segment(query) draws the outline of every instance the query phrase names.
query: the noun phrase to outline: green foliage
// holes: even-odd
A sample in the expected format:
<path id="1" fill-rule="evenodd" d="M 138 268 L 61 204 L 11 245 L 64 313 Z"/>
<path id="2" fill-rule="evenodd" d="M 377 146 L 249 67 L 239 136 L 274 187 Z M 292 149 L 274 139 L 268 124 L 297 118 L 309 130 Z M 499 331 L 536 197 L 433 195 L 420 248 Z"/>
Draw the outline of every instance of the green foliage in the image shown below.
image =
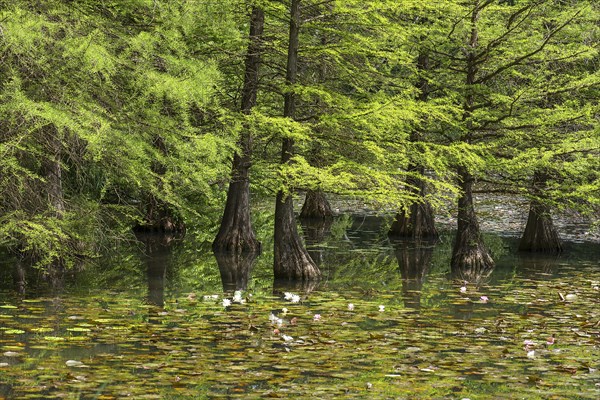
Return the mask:
<path id="1" fill-rule="evenodd" d="M 33 255 L 44 264 L 57 259 L 72 265 L 76 254 L 93 255 L 101 246 L 129 235 L 128 228 L 143 222 L 151 200 L 161 205 L 204 239 L 210 239 L 222 206 L 235 144 L 242 129 L 249 129 L 255 141 L 251 184 L 257 195 L 270 196 L 279 190 L 318 189 L 357 199 L 383 209 L 399 209 L 426 200 L 410 190 L 416 180 L 424 181 L 430 189 L 426 199 L 438 207 L 457 195 L 456 170 L 459 165 L 492 187 L 533 197 L 560 208 L 572 208 L 592 215 L 599 207 L 599 38 L 597 2 L 521 1 L 517 2 L 455 1 L 303 1 L 298 79 L 293 88 L 286 86 L 284 72 L 288 35 L 287 5 L 283 2 L 230 0 L 218 3 L 191 1 L 168 2 L 144 0 L 99 2 L 89 0 L 32 2 L 20 0 L 2 3 L 0 14 L 0 213 L 1 244 Z M 239 112 L 250 8 L 256 5 L 264 8 L 266 17 L 258 104 L 249 116 Z M 282 95 L 292 89 L 297 99 L 296 121 L 282 118 Z M 280 166 L 280 140 L 294 138 L 296 154 L 291 165 Z M 543 170 L 548 177 L 543 197 L 531 190 L 533 173 Z M 421 56 L 428 56 L 428 68 L 418 64 Z M 477 18 L 471 19 L 474 8 L 481 8 Z M 476 44 L 471 36 L 476 27 Z"/>

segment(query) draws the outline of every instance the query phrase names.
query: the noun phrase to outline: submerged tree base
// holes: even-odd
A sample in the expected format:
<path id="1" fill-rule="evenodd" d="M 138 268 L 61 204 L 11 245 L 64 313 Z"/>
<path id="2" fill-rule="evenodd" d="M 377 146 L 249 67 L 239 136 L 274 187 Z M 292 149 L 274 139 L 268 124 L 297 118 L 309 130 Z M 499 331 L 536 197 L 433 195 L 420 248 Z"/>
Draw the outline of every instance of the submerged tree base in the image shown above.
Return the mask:
<path id="1" fill-rule="evenodd" d="M 329 202 L 326 197 L 324 192 L 320 190 L 308 190 L 306 193 L 305 200 L 300 214 L 300 218 L 305 219 L 327 219 L 333 217 L 333 213 Z"/>
<path id="2" fill-rule="evenodd" d="M 277 280 L 296 280 L 301 281 L 314 280 L 318 280 L 321 274 L 319 269 L 308 253 L 301 240 L 298 233 L 293 210 L 293 203 L 291 195 L 285 196 L 282 192 L 278 192 L 275 217 L 274 252 L 274 278 Z"/>
<path id="3" fill-rule="evenodd" d="M 433 239 L 439 236 L 438 232 L 435 226 L 435 222 L 433 209 L 428 202 L 423 204 L 413 204 L 410 208 L 409 214 L 404 210 L 396 214 L 395 219 L 390 228 L 387 236 L 402 238 L 425 239 Z"/>
<path id="4" fill-rule="evenodd" d="M 549 207 L 538 202 L 532 201 L 525 230 L 519 244 L 519 251 L 528 252 L 537 252 L 560 253 L 563 248 L 558 233 L 553 224 L 550 212 Z"/>

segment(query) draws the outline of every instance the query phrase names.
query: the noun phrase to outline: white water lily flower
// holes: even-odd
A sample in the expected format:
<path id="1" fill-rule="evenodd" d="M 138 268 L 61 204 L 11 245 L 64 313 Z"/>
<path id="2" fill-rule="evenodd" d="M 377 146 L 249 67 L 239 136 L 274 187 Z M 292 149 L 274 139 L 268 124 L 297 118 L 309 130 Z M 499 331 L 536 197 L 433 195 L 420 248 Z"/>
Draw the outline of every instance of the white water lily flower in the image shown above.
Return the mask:
<path id="1" fill-rule="evenodd" d="M 321 319 L 321 315 L 319 314 L 315 314 L 313 318 L 316 322 L 317 321 Z"/>
<path id="2" fill-rule="evenodd" d="M 284 335 L 286 334 L 282 335 L 282 337 L 286 342 L 294 340 L 293 339 L 293 337 L 292 336 Z"/>
<path id="3" fill-rule="evenodd" d="M 287 300 L 291 300 L 294 295 L 293 293 L 289 292 L 285 292 L 284 295 L 284 299 Z"/>
<path id="4" fill-rule="evenodd" d="M 225 307 L 229 307 L 231 304 L 231 300 L 226 298 L 225 297 L 222 301 L 222 306 Z"/>
<path id="5" fill-rule="evenodd" d="M 288 309 L 284 307 L 282 308 L 282 312 L 284 315 L 288 313 Z"/>
<path id="6" fill-rule="evenodd" d="M 384 312 L 385 310 L 385 306 L 383 305 L 379 305 L 379 310 L 380 312 Z"/>
<path id="7" fill-rule="evenodd" d="M 269 318 L 269 321 L 274 322 L 277 320 L 277 317 L 272 313 L 271 312 L 268 318 Z"/>
<path id="8" fill-rule="evenodd" d="M 530 350 L 532 351 L 528 351 L 527 356 L 529 358 L 535 358 L 535 350 Z"/>
<path id="9" fill-rule="evenodd" d="M 467 291 L 467 290 L 466 286 L 462 286 L 460 289 L 461 294 L 462 293 L 466 293 Z"/>
<path id="10" fill-rule="evenodd" d="M 293 303 L 299 303 L 300 301 L 300 296 L 295 294 L 293 295 L 292 296 L 290 300 Z"/>
<path id="11" fill-rule="evenodd" d="M 244 299 L 242 297 L 242 292 L 240 291 L 235 291 L 234 294 L 233 298 L 233 302 L 242 303 L 244 303 Z"/>
<path id="12" fill-rule="evenodd" d="M 353 303 L 349 303 L 348 305 L 348 309 L 349 311 L 353 311 L 354 309 L 354 305 Z"/>

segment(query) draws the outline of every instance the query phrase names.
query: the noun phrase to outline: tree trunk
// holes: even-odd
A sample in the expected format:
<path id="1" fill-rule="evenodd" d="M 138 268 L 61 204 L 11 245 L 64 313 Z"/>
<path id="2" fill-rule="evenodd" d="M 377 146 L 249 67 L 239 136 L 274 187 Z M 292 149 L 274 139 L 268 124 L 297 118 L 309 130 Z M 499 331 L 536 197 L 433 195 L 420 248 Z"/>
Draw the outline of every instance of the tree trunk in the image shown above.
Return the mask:
<path id="1" fill-rule="evenodd" d="M 234 153 L 231 178 L 228 190 L 226 204 L 219 231 L 212 245 L 213 251 L 218 252 L 249 253 L 259 253 L 261 249 L 261 244 L 257 239 L 251 223 L 250 212 L 250 191 L 249 170 L 251 166 L 252 138 L 249 130 L 246 126 L 238 141 L 239 152 Z M 242 103 L 241 108 L 243 113 L 248 115 L 256 104 L 258 88 L 261 50 L 261 43 L 264 25 L 264 12 L 259 7 L 254 7 L 251 14 L 249 40 L 245 63 L 244 85 L 242 91 Z"/>
<path id="2" fill-rule="evenodd" d="M 318 189 L 319 190 L 308 190 L 306 194 L 304 203 L 300 214 L 300 218 L 307 219 L 329 219 L 333 217 L 333 213 L 330 204 L 322 190 Z"/>
<path id="3" fill-rule="evenodd" d="M 465 166 L 458 166 L 457 171 L 462 191 L 458 201 L 458 226 L 452 254 L 451 265 L 452 273 L 457 275 L 464 276 L 467 281 L 483 276 L 487 276 L 494 266 L 494 262 L 483 241 L 474 207 L 472 191 L 473 177 Z M 471 118 L 475 107 L 474 87 L 478 68 L 476 50 L 478 43 L 478 36 L 477 23 L 480 12 L 480 4 L 478 0 L 471 14 L 471 30 L 466 51 L 466 85 L 467 89 L 463 107 L 463 120 L 466 130 L 461 138 L 462 142 L 471 143 L 473 138 L 474 128 Z"/>
<path id="4" fill-rule="evenodd" d="M 320 278 L 320 272 L 303 245 L 299 236 L 294 213 L 292 195 L 281 190 L 277 193 L 275 215 L 274 244 L 274 275 L 276 280 L 314 280 Z M 298 49 L 300 9 L 300 0 L 291 0 L 289 40 L 286 81 L 290 87 L 284 97 L 284 117 L 295 118 L 295 95 L 291 87 L 296 82 Z M 290 138 L 284 138 L 282 143 L 281 164 L 289 163 L 294 151 L 294 141 Z"/>
<path id="5" fill-rule="evenodd" d="M 458 201 L 458 228 L 452 254 L 451 267 L 453 272 L 459 272 L 466 277 L 475 277 L 485 275 L 494 267 L 494 262 L 483 242 L 474 206 L 472 192 L 473 178 L 470 174 L 463 166 L 458 169 L 460 180 L 462 193 Z"/>
<path id="6" fill-rule="evenodd" d="M 47 131 L 47 141 L 49 156 L 42 164 L 43 174 L 46 181 L 46 191 L 48 198 L 48 203 L 54 214 L 57 218 L 61 219 L 65 211 L 65 205 L 62 181 L 62 167 L 61 163 L 62 153 L 62 142 L 58 131 L 53 125 L 49 125 L 45 128 Z"/>
<path id="7" fill-rule="evenodd" d="M 412 203 L 408 211 L 404 209 L 396 215 L 395 219 L 390 228 L 388 235 L 391 237 L 403 237 L 417 239 L 438 238 L 438 233 L 435 224 L 435 220 L 433 208 L 429 202 L 425 201 L 421 203 Z M 413 188 L 413 192 L 417 194 L 420 198 L 424 198 L 426 190 L 426 185 L 422 180 L 416 179 L 412 179 L 408 182 Z M 424 173 L 423 168 L 420 168 L 422 173 Z"/>
<path id="8" fill-rule="evenodd" d="M 549 206 L 534 197 L 530 204 L 530 208 L 525 230 L 519 244 L 519 251 L 540 252 L 558 253 L 562 251 L 562 245 L 557 231 L 553 224 Z M 542 195 L 544 189 L 548 178 L 544 173 L 535 172 L 533 182 L 533 194 L 537 196 Z"/>
<path id="9" fill-rule="evenodd" d="M 433 208 L 429 202 L 425 200 L 421 203 L 412 203 L 409 210 L 403 209 L 397 214 L 393 223 L 388 233 L 389 237 L 408 237 L 416 239 L 437 238 L 438 234 L 435 224 L 435 220 Z M 416 84 L 419 91 L 418 96 L 418 100 L 422 102 L 427 102 L 430 90 L 428 81 L 424 75 L 425 71 L 429 70 L 429 58 L 427 53 L 422 51 L 419 55 L 417 61 L 417 66 L 420 76 Z M 425 199 L 426 189 L 426 185 L 424 181 L 415 177 L 411 177 L 407 181 L 411 188 L 409 190 L 421 199 Z M 408 172 L 418 172 L 421 176 L 425 174 L 424 167 L 412 164 L 408 168 Z M 416 130 L 411 132 L 410 139 L 413 143 L 422 140 L 422 133 Z"/>
<path id="10" fill-rule="evenodd" d="M 174 215 L 173 211 L 168 203 L 159 198 L 154 193 L 148 193 L 146 201 L 146 210 L 143 224 L 135 226 L 134 231 L 139 232 L 181 233 L 185 231 L 185 227 L 184 223 L 181 219 Z M 166 173 L 166 168 L 160 161 L 155 161 L 152 166 L 152 170 L 157 176 L 155 185 L 160 191 L 163 185 L 160 177 Z M 161 154 L 166 155 L 168 154 L 167 144 L 162 136 L 156 135 L 153 139 L 153 145 Z"/>

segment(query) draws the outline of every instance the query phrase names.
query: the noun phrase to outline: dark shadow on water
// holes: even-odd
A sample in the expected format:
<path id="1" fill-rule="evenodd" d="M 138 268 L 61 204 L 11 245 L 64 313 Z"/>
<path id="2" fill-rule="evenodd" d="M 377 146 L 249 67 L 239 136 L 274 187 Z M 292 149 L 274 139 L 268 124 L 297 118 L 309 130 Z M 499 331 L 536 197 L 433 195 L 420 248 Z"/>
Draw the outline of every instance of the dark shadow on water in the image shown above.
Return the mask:
<path id="1" fill-rule="evenodd" d="M 402 294 L 405 307 L 419 310 L 421 306 L 420 301 L 422 287 L 430 268 L 436 241 L 394 240 L 393 244 L 396 258 L 398 262 L 398 266 L 402 277 Z"/>
<path id="2" fill-rule="evenodd" d="M 549 278 L 557 276 L 559 272 L 561 256 L 557 255 L 538 253 L 520 253 L 517 258 L 519 275 L 530 277 L 538 277 L 543 275 Z"/>
<path id="3" fill-rule="evenodd" d="M 239 254 L 231 253 L 215 252 L 214 255 L 218 264 L 224 292 L 240 290 L 242 291 L 247 289 L 251 273 L 259 254 L 257 253 L 245 253 Z"/>

